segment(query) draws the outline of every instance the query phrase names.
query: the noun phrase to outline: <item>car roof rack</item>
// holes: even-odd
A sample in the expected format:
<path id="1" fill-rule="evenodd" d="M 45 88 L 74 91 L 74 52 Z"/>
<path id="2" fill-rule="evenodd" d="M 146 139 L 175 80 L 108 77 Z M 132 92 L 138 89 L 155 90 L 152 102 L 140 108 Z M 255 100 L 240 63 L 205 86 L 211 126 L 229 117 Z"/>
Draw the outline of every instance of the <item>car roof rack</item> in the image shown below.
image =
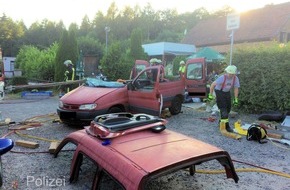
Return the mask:
<path id="1" fill-rule="evenodd" d="M 92 135 L 95 136 L 102 138 L 114 138 L 114 137 L 141 130 L 148 129 L 152 129 L 153 132 L 160 132 L 162 131 L 166 128 L 165 125 L 167 122 L 166 120 L 159 117 L 146 114 L 133 114 L 126 112 L 122 112 L 118 113 L 108 114 L 98 116 L 92 121 L 89 127 L 85 127 L 87 132 Z"/>

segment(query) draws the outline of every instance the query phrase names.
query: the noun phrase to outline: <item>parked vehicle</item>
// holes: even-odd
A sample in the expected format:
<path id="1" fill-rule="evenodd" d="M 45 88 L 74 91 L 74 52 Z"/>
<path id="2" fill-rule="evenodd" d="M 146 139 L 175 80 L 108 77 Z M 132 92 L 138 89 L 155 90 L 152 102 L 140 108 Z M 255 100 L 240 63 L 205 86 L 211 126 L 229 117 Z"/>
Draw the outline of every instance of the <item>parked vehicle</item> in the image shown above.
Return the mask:
<path id="1" fill-rule="evenodd" d="M 201 57 L 203 58 L 195 58 L 187 60 L 186 65 L 185 83 L 187 92 L 190 97 L 199 98 L 204 99 L 202 98 L 206 98 L 209 91 L 209 85 L 217 78 L 218 74 L 221 74 L 219 72 L 223 71 L 224 64 L 222 63 L 211 62 L 211 63 L 207 62 L 205 57 Z"/>
<path id="2" fill-rule="evenodd" d="M 207 97 L 207 86 L 206 88 L 207 80 L 207 66 L 205 58 L 194 58 L 196 59 L 191 59 L 187 60 L 186 65 L 185 79 L 186 89 L 188 93 L 189 96 L 199 98 L 203 98 Z"/>
<path id="3" fill-rule="evenodd" d="M 204 162 L 217 160 L 225 171 L 226 178 L 231 178 L 237 183 L 239 179 L 235 171 L 230 155 L 226 151 L 214 146 L 198 140 L 167 129 L 162 128 L 156 132 L 153 128 L 157 125 L 163 125 L 164 121 L 147 115 L 136 114 L 135 116 L 125 113 L 119 113 L 100 116 L 93 121 L 90 126 L 72 133 L 62 140 L 54 153 L 56 158 L 63 147 L 68 143 L 72 143 L 77 146 L 72 159 L 69 182 L 77 181 L 79 177 L 85 174 L 82 169 L 84 159 L 91 160 L 93 164 L 89 169 L 96 172 L 90 175 L 92 182 L 91 189 L 101 189 L 144 190 L 165 189 L 160 182 L 165 180 L 168 187 L 173 178 L 181 177 L 180 181 L 185 180 L 195 174 L 197 165 L 202 168 Z M 194 189 L 189 182 L 183 187 L 179 186 L 178 189 Z M 104 137 L 103 135 L 115 138 L 105 140 L 97 137 Z M 117 133 L 118 136 L 112 135 Z M 172 188 L 178 188 L 173 186 Z M 184 174 L 189 173 L 189 175 Z"/>
<path id="4" fill-rule="evenodd" d="M 98 115 L 109 113 L 123 112 L 142 113 L 159 116 L 162 110 L 162 109 L 169 108 L 171 114 L 175 115 L 181 112 L 182 104 L 184 100 L 184 78 L 172 80 L 163 77 L 162 73 L 164 72 L 162 66 L 154 66 L 152 67 L 147 67 L 142 71 L 133 79 L 123 83 L 99 80 L 95 78 L 88 78 L 84 84 L 61 97 L 59 102 L 59 106 L 57 112 L 62 122 L 69 124 L 86 125 Z"/>

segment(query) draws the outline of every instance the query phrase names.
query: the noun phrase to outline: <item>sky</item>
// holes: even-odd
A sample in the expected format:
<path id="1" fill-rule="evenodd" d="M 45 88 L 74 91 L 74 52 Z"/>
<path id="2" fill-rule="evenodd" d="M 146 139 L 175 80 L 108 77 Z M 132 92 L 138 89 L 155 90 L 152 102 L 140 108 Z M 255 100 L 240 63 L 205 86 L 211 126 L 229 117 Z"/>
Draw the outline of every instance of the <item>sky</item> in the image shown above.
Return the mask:
<path id="1" fill-rule="evenodd" d="M 155 11 L 159 10 L 176 9 L 179 13 L 192 12 L 196 9 L 203 7 L 210 11 L 218 10 L 227 5 L 234 8 L 239 12 L 242 12 L 253 9 L 261 8 L 268 4 L 278 4 L 288 2 L 287 0 L 176 0 L 115 0 L 42 0 L 0 0 L 0 15 L 6 14 L 5 15 L 13 19 L 13 21 L 23 21 L 28 28 L 33 23 L 37 21 L 41 22 L 44 19 L 56 22 L 62 21 L 67 27 L 72 23 L 76 23 L 80 25 L 83 18 L 86 14 L 92 21 L 98 11 L 102 11 L 105 15 L 112 2 L 115 2 L 119 10 L 123 10 L 124 6 L 128 6 L 132 8 L 136 5 L 138 5 L 142 8 L 146 6 L 149 2 Z"/>

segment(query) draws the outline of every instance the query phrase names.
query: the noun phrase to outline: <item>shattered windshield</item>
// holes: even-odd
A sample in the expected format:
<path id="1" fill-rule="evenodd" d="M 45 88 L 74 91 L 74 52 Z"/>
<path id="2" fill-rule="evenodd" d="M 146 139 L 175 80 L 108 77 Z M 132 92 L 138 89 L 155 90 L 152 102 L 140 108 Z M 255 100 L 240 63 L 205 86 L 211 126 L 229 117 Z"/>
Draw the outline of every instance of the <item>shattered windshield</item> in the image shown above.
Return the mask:
<path id="1" fill-rule="evenodd" d="M 125 84 L 119 82 L 113 81 L 107 81 L 95 78 L 87 78 L 85 82 L 84 86 L 96 87 L 113 88 L 121 88 L 125 86 Z"/>

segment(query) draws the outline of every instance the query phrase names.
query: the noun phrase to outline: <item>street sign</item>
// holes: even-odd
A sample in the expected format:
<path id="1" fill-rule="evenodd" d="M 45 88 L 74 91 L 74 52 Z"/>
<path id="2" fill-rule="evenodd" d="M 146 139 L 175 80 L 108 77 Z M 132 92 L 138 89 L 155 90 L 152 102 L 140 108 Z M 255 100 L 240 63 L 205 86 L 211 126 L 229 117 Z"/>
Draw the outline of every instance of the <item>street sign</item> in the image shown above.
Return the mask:
<path id="1" fill-rule="evenodd" d="M 240 15 L 235 13 L 231 14 L 228 14 L 227 17 L 227 30 L 234 30 L 239 28 L 240 24 Z"/>

